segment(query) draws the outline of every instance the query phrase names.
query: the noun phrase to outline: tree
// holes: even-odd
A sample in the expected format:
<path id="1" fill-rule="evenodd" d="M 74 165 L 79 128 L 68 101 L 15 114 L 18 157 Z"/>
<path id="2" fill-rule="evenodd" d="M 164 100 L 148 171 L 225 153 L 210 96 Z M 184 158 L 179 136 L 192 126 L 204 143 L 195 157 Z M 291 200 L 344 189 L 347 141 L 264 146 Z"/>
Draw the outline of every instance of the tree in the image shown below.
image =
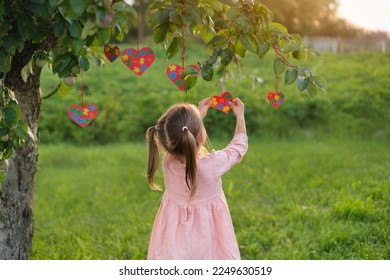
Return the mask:
<path id="1" fill-rule="evenodd" d="M 128 13 L 135 11 L 122 0 L 89 0 L 85 1 L 71 0 L 0 0 L 0 71 L 1 75 L 0 162 L 5 175 L 0 190 L 0 259 L 28 259 L 33 233 L 33 215 L 31 206 L 32 202 L 34 179 L 38 157 L 38 135 L 41 100 L 40 91 L 40 81 L 41 67 L 47 63 L 52 72 L 64 79 L 75 78 L 84 71 L 88 71 L 91 64 L 99 66 L 102 61 L 102 46 L 110 41 L 111 36 L 120 41 L 128 31 Z M 150 20 L 155 43 L 164 45 L 168 59 L 177 54 L 185 30 L 194 35 L 201 37 L 210 49 L 210 57 L 200 64 L 201 77 L 209 82 L 213 77 L 215 68 L 220 67 L 225 68 L 231 63 L 235 63 L 248 52 L 255 53 L 261 59 L 268 51 L 273 50 L 275 54 L 274 69 L 277 83 L 280 75 L 284 74 L 286 84 L 295 83 L 300 91 L 305 90 L 312 98 L 319 92 L 325 91 L 326 83 L 322 77 L 314 75 L 308 66 L 299 66 L 305 59 L 317 55 L 303 46 L 301 38 L 298 34 L 289 34 L 286 27 L 273 21 L 273 14 L 261 2 L 241 1 L 231 5 L 229 1 L 205 0 L 154 1 L 149 8 L 151 13 Z M 196 84 L 197 76 L 191 71 L 183 71 L 182 76 L 187 91 Z M 57 91 L 66 92 L 71 88 L 62 80 L 52 93 Z"/>
<path id="2" fill-rule="evenodd" d="M 356 35 L 358 31 L 357 28 L 350 26 L 342 19 L 337 16 L 338 2 L 335 0 L 319 0 L 315 1 L 307 0 L 292 0 L 288 1 L 282 0 L 263 0 L 262 2 L 275 13 L 275 20 L 285 25 L 291 32 L 312 36 L 352 36 Z"/>

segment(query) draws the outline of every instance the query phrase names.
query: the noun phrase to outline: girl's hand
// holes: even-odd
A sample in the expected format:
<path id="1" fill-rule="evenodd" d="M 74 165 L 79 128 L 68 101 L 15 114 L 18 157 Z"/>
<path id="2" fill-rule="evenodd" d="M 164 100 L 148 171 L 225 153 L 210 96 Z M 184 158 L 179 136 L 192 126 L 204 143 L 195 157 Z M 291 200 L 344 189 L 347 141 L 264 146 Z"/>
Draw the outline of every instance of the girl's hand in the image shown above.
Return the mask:
<path id="1" fill-rule="evenodd" d="M 230 103 L 230 107 L 232 108 L 234 115 L 235 113 L 236 118 L 243 117 L 244 117 L 244 111 L 245 107 L 242 101 L 238 98 L 234 98 L 232 102 Z"/>
<path id="2" fill-rule="evenodd" d="M 202 118 L 204 118 L 207 114 L 207 112 L 210 107 L 212 103 L 210 98 L 206 98 L 202 100 L 201 100 L 198 105 L 198 108 Z"/>

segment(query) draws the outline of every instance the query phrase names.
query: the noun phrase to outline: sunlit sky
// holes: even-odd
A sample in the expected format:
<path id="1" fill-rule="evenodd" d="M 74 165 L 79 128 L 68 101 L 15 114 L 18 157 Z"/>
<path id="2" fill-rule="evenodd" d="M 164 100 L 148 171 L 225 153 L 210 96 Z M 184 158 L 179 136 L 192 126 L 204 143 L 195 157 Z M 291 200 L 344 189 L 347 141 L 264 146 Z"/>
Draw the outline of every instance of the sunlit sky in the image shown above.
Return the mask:
<path id="1" fill-rule="evenodd" d="M 345 19 L 349 22 L 357 26 L 370 30 L 377 30 L 390 32 L 390 0 L 337 0 L 339 4 L 338 13 L 340 17 Z"/>

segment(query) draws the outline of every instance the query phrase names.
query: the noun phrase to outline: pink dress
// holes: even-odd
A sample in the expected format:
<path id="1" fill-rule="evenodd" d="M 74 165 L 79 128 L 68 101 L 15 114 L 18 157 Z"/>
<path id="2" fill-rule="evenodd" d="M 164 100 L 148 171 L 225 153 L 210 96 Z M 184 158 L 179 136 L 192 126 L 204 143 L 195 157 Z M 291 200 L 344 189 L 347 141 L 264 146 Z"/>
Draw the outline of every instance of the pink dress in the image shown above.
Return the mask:
<path id="1" fill-rule="evenodd" d="M 188 203 L 189 190 L 185 182 L 185 165 L 166 154 L 163 159 L 163 170 L 165 185 L 165 191 L 153 227 L 148 252 L 148 259 L 177 259 L 181 260 L 190 259 L 200 260 L 205 259 L 240 259 L 240 254 L 229 210 L 222 187 L 221 176 L 242 159 L 248 148 L 248 139 L 245 134 L 240 133 L 235 135 L 230 144 L 222 150 L 218 151 L 213 150 L 210 154 L 197 159 L 198 181 L 197 191 L 192 201 Z"/>

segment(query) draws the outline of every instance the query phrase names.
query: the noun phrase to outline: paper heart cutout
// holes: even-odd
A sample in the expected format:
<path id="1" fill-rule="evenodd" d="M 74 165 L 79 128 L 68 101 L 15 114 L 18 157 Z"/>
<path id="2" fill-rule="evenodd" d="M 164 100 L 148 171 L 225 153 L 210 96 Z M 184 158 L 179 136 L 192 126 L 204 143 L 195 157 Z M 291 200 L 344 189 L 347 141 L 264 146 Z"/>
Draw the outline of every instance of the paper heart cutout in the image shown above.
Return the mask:
<path id="1" fill-rule="evenodd" d="M 140 76 L 145 72 L 154 61 L 155 57 L 155 54 L 152 48 L 148 47 L 144 47 L 138 51 L 134 49 L 130 48 L 124 50 L 122 54 L 122 60 L 125 65 L 132 71 L 136 74 Z"/>
<path id="2" fill-rule="evenodd" d="M 215 108 L 227 114 L 229 113 L 230 109 L 231 109 L 230 104 L 232 102 L 233 98 L 232 94 L 229 92 L 225 92 L 218 96 L 212 96 L 211 99 L 212 103 L 210 107 Z"/>
<path id="3" fill-rule="evenodd" d="M 166 73 L 169 79 L 182 91 L 184 91 L 184 85 L 185 81 L 181 79 L 181 75 L 183 71 L 184 70 L 190 68 L 191 68 L 198 73 L 194 76 L 197 76 L 197 78 L 200 74 L 200 70 L 198 66 L 193 64 L 188 66 L 184 68 L 176 64 L 170 64 L 166 69 Z"/>
<path id="4" fill-rule="evenodd" d="M 83 128 L 85 127 L 95 119 L 97 114 L 98 110 L 96 106 L 92 104 L 89 104 L 84 106 L 72 105 L 68 107 L 68 115 L 72 121 L 73 121 Z"/>
<path id="5" fill-rule="evenodd" d="M 268 95 L 268 100 L 274 108 L 278 108 L 284 101 L 284 94 L 281 92 L 273 93 L 275 92 L 269 92 Z"/>
<path id="6" fill-rule="evenodd" d="M 104 47 L 104 52 L 109 61 L 112 62 L 116 60 L 119 56 L 120 52 L 120 50 L 118 46 L 115 46 L 111 47 L 110 45 L 106 44 Z"/>

